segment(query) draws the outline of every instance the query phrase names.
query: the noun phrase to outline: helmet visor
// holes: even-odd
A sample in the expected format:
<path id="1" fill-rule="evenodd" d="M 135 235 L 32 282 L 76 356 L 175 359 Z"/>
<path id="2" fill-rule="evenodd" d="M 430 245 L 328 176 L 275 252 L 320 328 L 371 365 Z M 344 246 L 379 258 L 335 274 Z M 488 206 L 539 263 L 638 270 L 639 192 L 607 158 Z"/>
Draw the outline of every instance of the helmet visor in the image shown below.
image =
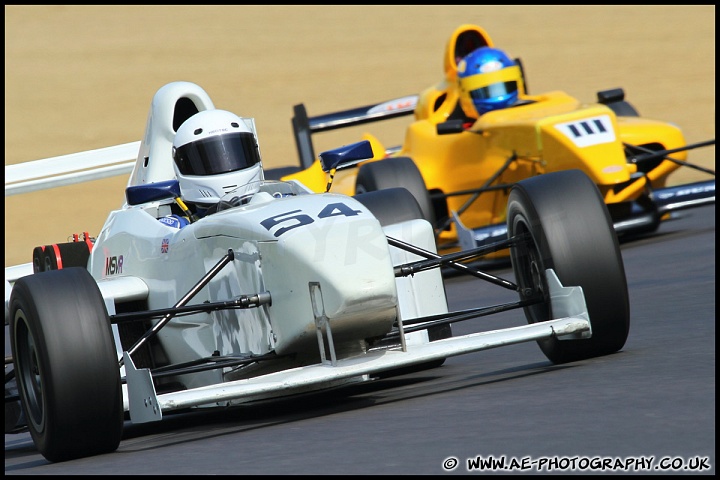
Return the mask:
<path id="1" fill-rule="evenodd" d="M 192 142 L 177 148 L 174 159 L 181 174 L 201 176 L 226 173 L 248 168 L 260 162 L 260 157 L 253 133 L 247 132 L 237 132 L 224 135 L 211 137 Z"/>
<path id="2" fill-rule="evenodd" d="M 509 94 L 517 92 L 518 88 L 516 81 L 507 81 L 505 82 L 500 82 L 476 89 L 469 92 L 471 97 L 474 101 L 501 98 Z"/>

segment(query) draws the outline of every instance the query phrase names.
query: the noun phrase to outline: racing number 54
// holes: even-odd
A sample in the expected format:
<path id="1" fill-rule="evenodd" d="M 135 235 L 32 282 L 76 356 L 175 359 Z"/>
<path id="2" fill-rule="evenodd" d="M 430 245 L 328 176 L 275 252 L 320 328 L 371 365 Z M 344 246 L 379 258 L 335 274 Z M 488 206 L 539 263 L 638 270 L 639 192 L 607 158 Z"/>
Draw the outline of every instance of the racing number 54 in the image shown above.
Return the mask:
<path id="1" fill-rule="evenodd" d="M 301 212 L 303 210 L 293 210 L 287 212 L 272 216 L 260 222 L 263 227 L 270 231 L 275 227 L 281 224 L 286 224 L 275 231 L 274 236 L 278 237 L 292 229 L 313 223 L 315 220 L 309 215 Z M 347 216 L 355 216 L 363 212 L 359 210 L 354 210 L 346 204 L 341 202 L 327 204 L 317 215 L 318 220 L 319 219 L 342 215 Z"/>

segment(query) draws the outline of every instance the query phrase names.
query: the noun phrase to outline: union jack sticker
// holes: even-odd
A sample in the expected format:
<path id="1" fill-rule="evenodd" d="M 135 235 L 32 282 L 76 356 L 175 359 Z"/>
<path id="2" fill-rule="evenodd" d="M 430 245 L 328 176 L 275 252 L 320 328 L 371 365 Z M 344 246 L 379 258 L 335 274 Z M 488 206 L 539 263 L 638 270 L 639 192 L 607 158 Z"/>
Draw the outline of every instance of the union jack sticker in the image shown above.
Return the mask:
<path id="1" fill-rule="evenodd" d="M 165 238 L 162 240 L 161 249 L 161 253 L 168 253 L 169 247 L 169 238 Z"/>

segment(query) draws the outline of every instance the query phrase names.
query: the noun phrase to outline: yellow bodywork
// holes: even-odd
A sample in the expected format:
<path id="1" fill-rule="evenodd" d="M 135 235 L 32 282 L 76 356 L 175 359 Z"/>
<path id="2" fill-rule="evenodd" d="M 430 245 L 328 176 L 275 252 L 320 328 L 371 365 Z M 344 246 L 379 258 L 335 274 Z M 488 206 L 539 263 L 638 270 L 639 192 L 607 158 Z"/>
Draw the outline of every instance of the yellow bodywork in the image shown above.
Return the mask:
<path id="1" fill-rule="evenodd" d="M 642 175 L 638 173 L 638 166 L 627 159 L 625 143 L 655 150 L 680 148 L 686 144 L 680 129 L 672 124 L 634 116 L 617 116 L 611 108 L 601 103 L 585 103 L 559 90 L 536 95 L 526 95 L 523 86 L 517 106 L 486 113 L 474 122 L 470 128 L 460 133 L 437 135 L 437 125 L 448 120 L 457 104 L 458 96 L 456 85 L 458 40 L 462 38 L 493 46 L 489 36 L 479 27 L 465 25 L 456 30 L 447 45 L 444 60 L 445 78 L 439 83 L 427 89 L 419 96 L 414 113 L 414 119 L 407 128 L 402 146 L 391 153 L 372 135 L 366 133 L 363 138 L 370 140 L 375 156 L 371 161 L 379 161 L 391 157 L 410 157 L 417 166 L 429 191 L 447 193 L 476 189 L 487 186 L 490 179 L 501 171 L 491 185 L 511 184 L 532 176 L 567 169 L 581 169 L 596 183 L 607 204 L 635 201 L 647 190 L 647 181 L 655 188 L 663 187 L 669 174 L 679 167 L 678 163 L 660 159 Z M 479 195 L 472 193 L 447 197 L 447 213 L 462 212 L 459 217 L 463 224 L 470 229 L 504 222 L 509 188 L 484 192 Z M 315 191 L 325 191 L 328 178 L 316 160 L 310 168 L 283 179 L 297 178 Z M 336 173 L 332 186 L 332 192 L 353 195 L 358 168 L 365 163 Z M 440 233 L 439 244 L 457 241 L 454 224 Z M 685 161 L 687 155 L 684 151 L 671 155 L 676 160 Z"/>

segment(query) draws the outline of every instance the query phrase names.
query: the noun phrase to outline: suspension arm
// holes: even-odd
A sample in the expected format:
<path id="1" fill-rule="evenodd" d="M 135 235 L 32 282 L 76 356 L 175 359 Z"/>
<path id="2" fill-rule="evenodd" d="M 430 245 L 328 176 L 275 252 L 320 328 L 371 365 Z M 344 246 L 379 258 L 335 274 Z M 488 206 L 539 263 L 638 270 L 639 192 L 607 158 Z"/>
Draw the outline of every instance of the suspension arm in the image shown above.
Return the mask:
<path id="1" fill-rule="evenodd" d="M 200 280 L 193 288 L 174 305 L 173 309 L 181 307 L 185 305 L 221 271 L 226 265 L 234 260 L 234 253 L 232 249 L 229 249 L 227 254 L 221 258 L 219 262 L 203 277 Z M 131 355 L 146 342 L 157 334 L 177 313 L 172 312 L 167 314 L 157 323 L 151 328 L 139 339 L 135 343 L 127 352 Z M 120 367 L 124 364 L 123 359 L 120 359 L 119 363 Z"/>
<path id="2" fill-rule="evenodd" d="M 505 288 L 512 290 L 517 290 L 517 285 L 511 282 L 493 275 L 472 268 L 467 265 L 453 261 L 449 261 L 446 265 L 454 269 L 487 281 Z M 387 237 L 389 245 L 396 247 L 423 257 L 427 259 L 442 260 L 442 256 L 391 237 Z M 396 276 L 406 276 L 404 275 L 399 275 L 396 269 Z M 404 266 L 399 266 L 401 273 Z"/>
<path id="3" fill-rule="evenodd" d="M 271 305 L 272 301 L 268 291 L 255 294 L 240 296 L 232 300 L 194 305 L 142 311 L 138 311 L 119 314 L 111 316 L 111 323 L 118 324 L 161 317 L 168 314 L 178 316 L 182 314 L 186 314 L 215 311 L 220 310 L 255 308 L 264 305 Z"/>

